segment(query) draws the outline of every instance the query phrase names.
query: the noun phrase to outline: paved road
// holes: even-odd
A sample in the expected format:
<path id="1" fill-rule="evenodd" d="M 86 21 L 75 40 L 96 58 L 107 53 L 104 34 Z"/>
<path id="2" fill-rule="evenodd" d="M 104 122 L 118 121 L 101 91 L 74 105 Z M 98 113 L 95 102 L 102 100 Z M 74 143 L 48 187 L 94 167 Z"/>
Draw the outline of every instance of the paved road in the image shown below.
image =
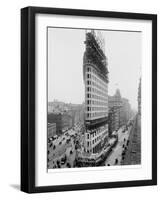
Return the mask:
<path id="1" fill-rule="evenodd" d="M 113 150 L 109 156 L 107 158 L 105 162 L 105 165 L 111 164 L 109 165 L 115 165 L 115 160 L 118 159 L 118 161 L 117 165 L 120 165 L 121 163 L 121 156 L 123 149 L 123 144 L 125 144 L 128 139 L 130 130 L 131 130 L 131 127 L 129 127 L 127 131 L 123 133 L 123 131 L 121 127 L 118 131 L 118 141 L 117 145 L 113 148 Z"/>
<path id="2" fill-rule="evenodd" d="M 57 160 L 60 164 L 62 157 L 63 159 L 66 155 L 66 161 L 65 163 L 60 165 L 61 168 L 67 167 L 67 163 L 69 163 L 72 168 L 74 165 L 75 158 L 76 156 L 75 143 L 74 141 L 76 137 L 76 133 L 79 138 L 81 131 L 80 133 L 81 126 L 77 126 L 72 129 L 71 129 L 66 132 L 68 134 L 65 134 L 65 133 L 60 136 L 59 137 L 59 138 L 53 141 L 48 144 L 48 167 L 49 169 L 53 168 L 57 168 Z M 67 140 L 71 140 L 68 142 L 67 144 Z M 52 145 L 52 146 L 49 145 L 53 144 Z"/>

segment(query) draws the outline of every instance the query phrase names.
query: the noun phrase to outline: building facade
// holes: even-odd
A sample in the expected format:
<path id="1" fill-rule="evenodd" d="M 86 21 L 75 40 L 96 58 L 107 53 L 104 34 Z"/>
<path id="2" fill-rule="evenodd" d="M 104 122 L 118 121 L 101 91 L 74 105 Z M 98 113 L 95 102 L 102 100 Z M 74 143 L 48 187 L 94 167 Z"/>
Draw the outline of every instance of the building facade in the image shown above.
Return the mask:
<path id="1" fill-rule="evenodd" d="M 141 78 L 140 78 L 138 90 L 138 114 L 141 115 Z"/>
<path id="2" fill-rule="evenodd" d="M 117 107 L 113 107 L 109 109 L 108 121 L 109 129 L 109 134 L 110 136 L 113 132 L 114 131 L 118 129 L 119 127 L 119 121 L 118 108 Z"/>
<path id="3" fill-rule="evenodd" d="M 71 105 L 57 100 L 55 100 L 51 102 L 48 102 L 48 112 L 52 112 L 57 113 L 57 114 L 62 113 L 69 110 L 69 105 Z"/>
<path id="4" fill-rule="evenodd" d="M 55 100 L 52 102 L 48 102 L 48 113 L 61 114 L 59 113 L 63 114 L 65 113 L 71 116 L 72 118 L 72 126 L 73 126 L 78 123 L 82 123 L 83 125 L 84 121 L 84 103 L 80 104 L 65 103 L 60 101 Z"/>
<path id="5" fill-rule="evenodd" d="M 132 111 L 131 106 L 128 99 L 124 98 L 122 98 L 122 104 L 120 116 L 121 120 L 121 124 L 119 125 L 123 126 L 121 125 L 126 125 L 132 116 Z"/>
<path id="6" fill-rule="evenodd" d="M 108 78 L 107 59 L 101 45 L 101 41 L 96 36 L 95 31 L 86 32 L 85 49 L 83 64 L 83 73 L 85 89 L 85 128 L 84 147 L 85 152 L 94 154 L 101 151 L 108 137 L 108 126 L 107 122 L 108 114 Z"/>
<path id="7" fill-rule="evenodd" d="M 48 113 L 48 123 L 56 123 L 56 133 L 59 135 L 63 133 L 63 131 L 72 127 L 72 117 L 69 115 L 65 113 L 61 113 L 57 114 L 53 113 Z"/>
<path id="8" fill-rule="evenodd" d="M 111 135 L 113 131 L 117 131 L 121 126 L 126 125 L 133 115 L 134 115 L 130 104 L 128 99 L 121 97 L 121 95 L 119 89 L 117 89 L 115 94 L 114 96 L 110 96 L 108 97 L 109 103 L 109 111 L 108 120 L 109 128 L 109 132 Z"/>
<path id="9" fill-rule="evenodd" d="M 117 89 L 115 94 L 114 96 L 110 96 L 108 97 L 109 109 L 108 123 L 109 125 L 109 132 L 111 135 L 113 131 L 117 131 L 121 125 L 121 112 L 122 102 L 121 95 L 119 89 Z"/>
<path id="10" fill-rule="evenodd" d="M 53 137 L 56 133 L 56 123 L 48 123 L 48 138 L 49 138 Z"/>

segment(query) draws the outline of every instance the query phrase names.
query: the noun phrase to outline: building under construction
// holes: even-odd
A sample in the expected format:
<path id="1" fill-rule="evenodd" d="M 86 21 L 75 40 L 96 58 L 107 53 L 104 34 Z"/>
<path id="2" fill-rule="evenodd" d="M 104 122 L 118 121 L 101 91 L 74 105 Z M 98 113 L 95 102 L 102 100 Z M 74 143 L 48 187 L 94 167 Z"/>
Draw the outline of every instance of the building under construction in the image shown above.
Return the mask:
<path id="1" fill-rule="evenodd" d="M 95 162 L 99 157 L 102 153 L 102 151 L 108 139 L 108 78 L 107 59 L 105 55 L 104 48 L 104 44 L 96 32 L 92 30 L 93 31 L 86 31 L 85 49 L 83 61 L 83 74 L 85 89 L 85 122 L 84 145 L 84 153 L 82 153 L 82 158 L 84 154 L 84 160 L 89 161 L 93 160 Z"/>

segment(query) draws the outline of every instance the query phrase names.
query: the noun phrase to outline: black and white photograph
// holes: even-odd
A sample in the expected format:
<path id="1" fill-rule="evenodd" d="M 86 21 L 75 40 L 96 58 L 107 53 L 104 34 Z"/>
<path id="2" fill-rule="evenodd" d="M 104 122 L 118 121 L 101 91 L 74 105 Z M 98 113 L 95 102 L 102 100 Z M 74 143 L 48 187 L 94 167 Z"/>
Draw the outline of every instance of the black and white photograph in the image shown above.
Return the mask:
<path id="1" fill-rule="evenodd" d="M 37 7 L 26 7 L 21 10 L 22 17 L 21 24 L 21 55 L 22 59 L 21 66 L 21 116 L 21 190 L 30 193 L 97 189 L 123 187 L 157 185 L 157 179 L 157 16 L 152 14 L 103 11 Z"/>
<path id="2" fill-rule="evenodd" d="M 97 29 L 53 27 L 48 26 L 47 31 L 47 120 L 47 169 L 71 168 L 98 167 L 104 166 L 110 169 L 111 166 L 137 165 L 141 165 L 142 156 L 141 147 L 141 102 L 142 60 L 142 31 L 102 29 Z"/>

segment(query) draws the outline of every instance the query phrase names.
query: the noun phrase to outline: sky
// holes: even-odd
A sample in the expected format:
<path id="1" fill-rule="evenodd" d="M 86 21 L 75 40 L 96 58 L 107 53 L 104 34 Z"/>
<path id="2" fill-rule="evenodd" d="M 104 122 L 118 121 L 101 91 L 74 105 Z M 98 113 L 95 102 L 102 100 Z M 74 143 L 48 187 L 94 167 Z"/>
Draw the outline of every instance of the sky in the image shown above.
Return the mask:
<path id="1" fill-rule="evenodd" d="M 85 30 L 81 29 L 52 28 L 48 28 L 48 101 L 53 101 L 54 99 L 68 103 L 80 103 L 84 102 L 85 94 L 84 90 L 83 75 L 83 56 L 85 49 Z M 109 95 L 113 95 L 118 87 L 120 90 L 121 96 L 128 99 L 133 109 L 137 109 L 137 95 L 138 91 L 139 79 L 141 75 L 141 42 L 142 32 L 135 32 L 113 31 L 105 30 L 107 31 L 101 31 L 103 37 L 105 41 L 105 53 L 108 60 L 109 79 L 108 92 Z"/>

